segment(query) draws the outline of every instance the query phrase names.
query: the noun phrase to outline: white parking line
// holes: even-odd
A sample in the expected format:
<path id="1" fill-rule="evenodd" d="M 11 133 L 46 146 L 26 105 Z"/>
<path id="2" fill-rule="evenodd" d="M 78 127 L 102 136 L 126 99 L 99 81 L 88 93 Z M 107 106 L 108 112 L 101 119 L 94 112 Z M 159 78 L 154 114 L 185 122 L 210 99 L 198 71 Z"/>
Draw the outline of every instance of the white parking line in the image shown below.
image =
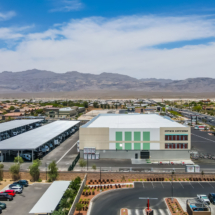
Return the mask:
<path id="1" fill-rule="evenodd" d="M 63 156 L 55 163 L 57 164 L 61 161 L 72 148 L 74 148 L 74 146 L 78 143 L 76 142 Z"/>
<path id="2" fill-rule="evenodd" d="M 189 182 L 192 188 L 194 189 L 194 188 L 191 184 L 190 182 Z"/>
<path id="3" fill-rule="evenodd" d="M 183 189 L 184 189 L 184 188 L 181 183 L 182 182 L 179 182 Z"/>
<path id="4" fill-rule="evenodd" d="M 154 187 L 154 186 L 152 182 L 151 182 L 153 189 Z"/>
<path id="5" fill-rule="evenodd" d="M 214 188 L 209 182 L 207 182 L 210 186 Z"/>
<path id="6" fill-rule="evenodd" d="M 143 188 L 146 188 L 144 186 L 144 182 L 142 182 Z"/>
<path id="7" fill-rule="evenodd" d="M 161 183 L 162 187 L 164 188 L 162 181 Z"/>
<path id="8" fill-rule="evenodd" d="M 201 185 L 203 189 L 204 187 L 198 182 L 200 186 Z"/>
<path id="9" fill-rule="evenodd" d="M 138 208 L 137 210 L 136 208 L 135 213 L 136 215 L 140 215 Z"/>
<path id="10" fill-rule="evenodd" d="M 215 142 L 215 141 L 212 140 L 198 135 L 191 133 L 193 135 L 201 138 L 212 142 Z"/>

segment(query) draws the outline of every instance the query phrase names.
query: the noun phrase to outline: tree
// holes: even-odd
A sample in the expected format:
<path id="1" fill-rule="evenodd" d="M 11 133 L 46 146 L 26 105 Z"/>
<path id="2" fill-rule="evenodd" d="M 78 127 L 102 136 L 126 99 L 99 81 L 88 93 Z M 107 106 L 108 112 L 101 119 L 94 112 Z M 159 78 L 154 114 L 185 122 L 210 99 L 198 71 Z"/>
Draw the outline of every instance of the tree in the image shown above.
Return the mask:
<path id="1" fill-rule="evenodd" d="M 12 175 L 13 180 L 15 180 L 19 179 L 20 166 L 17 162 L 16 164 L 13 164 L 10 168 L 9 170 Z"/>
<path id="2" fill-rule="evenodd" d="M 84 159 L 80 159 L 79 162 L 80 167 L 85 167 L 87 163 Z"/>
<path id="3" fill-rule="evenodd" d="M 94 108 L 98 108 L 99 106 L 97 102 L 94 102 L 93 105 Z"/>
<path id="4" fill-rule="evenodd" d="M 39 179 L 40 173 L 39 166 L 41 165 L 41 161 L 39 159 L 35 159 L 37 160 L 34 160 L 32 165 L 29 167 L 30 171 L 30 175 L 31 175 L 34 181 L 38 181 Z"/>
<path id="5" fill-rule="evenodd" d="M 96 165 L 94 163 L 92 166 L 93 171 L 94 170 L 96 170 Z"/>
<path id="6" fill-rule="evenodd" d="M 195 111 L 200 112 L 202 109 L 202 107 L 200 106 L 194 106 L 192 110 Z"/>
<path id="7" fill-rule="evenodd" d="M 9 110 L 15 110 L 15 107 L 14 106 L 10 106 Z"/>
<path id="8" fill-rule="evenodd" d="M 204 173 L 203 169 L 201 173 L 202 177 L 203 179 Z"/>
<path id="9" fill-rule="evenodd" d="M 14 158 L 14 162 L 20 164 L 24 163 L 24 161 L 22 157 L 18 156 Z"/>
<path id="10" fill-rule="evenodd" d="M 57 180 L 56 179 L 58 176 L 58 169 L 57 165 L 55 161 L 53 161 L 49 164 L 48 169 L 48 174 L 51 181 Z"/>
<path id="11" fill-rule="evenodd" d="M 86 101 L 84 101 L 83 104 L 85 108 L 88 108 L 88 102 Z"/>
<path id="12" fill-rule="evenodd" d="M 60 209 L 57 211 L 55 211 L 51 214 L 54 215 L 66 215 L 66 213 Z"/>
<path id="13" fill-rule="evenodd" d="M 3 179 L 3 171 L 4 165 L 2 164 L 0 164 L 0 181 L 4 180 Z"/>
<path id="14" fill-rule="evenodd" d="M 81 210 L 82 210 L 83 206 L 81 203 L 80 203 L 76 203 L 76 210 L 79 211 L 79 215 Z"/>

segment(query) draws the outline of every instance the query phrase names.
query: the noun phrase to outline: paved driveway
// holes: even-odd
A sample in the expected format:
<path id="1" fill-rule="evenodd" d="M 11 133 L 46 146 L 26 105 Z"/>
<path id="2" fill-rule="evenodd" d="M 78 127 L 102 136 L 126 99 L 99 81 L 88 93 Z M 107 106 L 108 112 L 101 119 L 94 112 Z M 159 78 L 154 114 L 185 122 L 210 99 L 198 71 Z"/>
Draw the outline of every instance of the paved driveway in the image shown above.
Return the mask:
<path id="1" fill-rule="evenodd" d="M 158 200 L 151 200 L 150 203 L 151 207 L 154 209 L 155 215 L 168 215 L 168 211 L 165 203 L 164 202 L 163 198 L 167 197 L 171 197 L 172 193 L 172 187 L 170 182 L 136 182 L 134 189 L 123 189 L 105 193 L 99 197 L 94 200 L 92 206 L 91 215 L 120 215 L 120 208 L 125 208 L 129 209 L 129 214 L 136 215 L 141 215 L 143 212 L 143 210 L 146 206 L 147 200 L 139 200 L 139 197 L 145 197 L 158 198 Z M 196 197 L 197 194 L 207 194 L 215 191 L 215 182 L 173 182 L 173 193 L 174 197 L 184 197 L 191 198 Z"/>

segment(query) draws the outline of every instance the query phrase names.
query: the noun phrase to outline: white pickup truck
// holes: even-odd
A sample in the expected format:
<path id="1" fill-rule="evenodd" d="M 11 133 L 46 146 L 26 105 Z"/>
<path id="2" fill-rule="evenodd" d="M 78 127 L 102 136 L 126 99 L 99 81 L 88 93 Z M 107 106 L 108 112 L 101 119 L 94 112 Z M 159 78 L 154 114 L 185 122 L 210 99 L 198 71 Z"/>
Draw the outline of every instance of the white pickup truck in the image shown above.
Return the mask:
<path id="1" fill-rule="evenodd" d="M 207 196 L 207 195 L 202 194 L 198 194 L 197 197 L 197 199 L 204 203 L 208 205 L 210 205 L 210 201 Z"/>

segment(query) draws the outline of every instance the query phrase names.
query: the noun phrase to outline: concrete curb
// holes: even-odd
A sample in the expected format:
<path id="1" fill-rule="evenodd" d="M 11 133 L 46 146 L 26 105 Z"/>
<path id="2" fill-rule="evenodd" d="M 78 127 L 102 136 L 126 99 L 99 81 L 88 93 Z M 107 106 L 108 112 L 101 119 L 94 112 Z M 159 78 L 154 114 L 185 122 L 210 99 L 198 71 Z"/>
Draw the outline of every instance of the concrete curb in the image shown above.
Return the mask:
<path id="1" fill-rule="evenodd" d="M 93 201 L 97 198 L 103 194 L 110 193 L 108 192 L 114 191 L 118 191 L 119 189 L 113 189 L 115 190 L 110 190 L 104 191 L 92 198 L 90 202 L 89 208 L 87 212 L 87 215 L 90 215 L 92 206 L 93 205 Z M 133 189 L 131 188 L 120 188 L 121 189 L 119 190 L 129 189 Z"/>

